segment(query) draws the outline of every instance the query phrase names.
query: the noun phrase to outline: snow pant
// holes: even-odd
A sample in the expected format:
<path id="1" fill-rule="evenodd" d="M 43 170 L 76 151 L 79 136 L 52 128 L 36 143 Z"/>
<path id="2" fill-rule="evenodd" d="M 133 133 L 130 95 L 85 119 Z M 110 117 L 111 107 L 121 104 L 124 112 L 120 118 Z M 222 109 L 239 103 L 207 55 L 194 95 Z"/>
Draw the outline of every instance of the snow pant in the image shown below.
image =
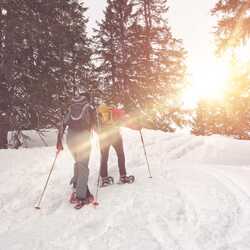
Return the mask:
<path id="1" fill-rule="evenodd" d="M 88 186 L 89 168 L 88 169 L 89 160 L 91 149 L 90 135 L 91 135 L 89 131 L 80 132 L 68 131 L 67 138 L 67 143 L 68 147 L 72 154 L 75 161 L 74 168 L 74 174 L 71 180 L 71 182 L 76 189 L 76 195 L 78 199 L 85 199 L 89 194 Z"/>
<path id="2" fill-rule="evenodd" d="M 109 152 L 111 145 L 115 149 L 117 156 L 118 160 L 118 164 L 120 176 L 126 176 L 125 159 L 122 137 L 120 133 L 119 129 L 110 129 L 108 130 L 102 130 L 100 137 L 101 156 L 101 160 L 100 173 L 101 177 L 107 177 L 108 175 L 108 164 L 107 166 L 108 160 Z"/>

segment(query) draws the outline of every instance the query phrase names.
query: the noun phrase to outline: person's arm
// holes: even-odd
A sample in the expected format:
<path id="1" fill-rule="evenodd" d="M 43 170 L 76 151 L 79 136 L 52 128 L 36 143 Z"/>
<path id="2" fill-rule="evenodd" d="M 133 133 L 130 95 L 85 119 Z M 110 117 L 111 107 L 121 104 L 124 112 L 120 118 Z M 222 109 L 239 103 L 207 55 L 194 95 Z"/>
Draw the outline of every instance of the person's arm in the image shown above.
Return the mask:
<path id="1" fill-rule="evenodd" d="M 70 119 L 70 112 L 68 112 L 64 117 L 64 118 L 59 128 L 57 138 L 57 146 L 56 146 L 58 151 L 61 150 L 63 150 L 63 146 L 62 141 L 64 133 Z"/>
<path id="2" fill-rule="evenodd" d="M 134 130 L 141 130 L 142 128 L 139 123 L 138 120 L 139 119 L 135 116 L 133 116 L 127 113 L 126 114 L 124 110 L 120 117 L 120 126 L 126 127 Z"/>
<path id="3" fill-rule="evenodd" d="M 127 120 L 125 124 L 125 127 L 135 130 L 141 130 L 142 128 L 142 127 L 135 118 L 132 117 L 128 115 L 127 118 Z"/>

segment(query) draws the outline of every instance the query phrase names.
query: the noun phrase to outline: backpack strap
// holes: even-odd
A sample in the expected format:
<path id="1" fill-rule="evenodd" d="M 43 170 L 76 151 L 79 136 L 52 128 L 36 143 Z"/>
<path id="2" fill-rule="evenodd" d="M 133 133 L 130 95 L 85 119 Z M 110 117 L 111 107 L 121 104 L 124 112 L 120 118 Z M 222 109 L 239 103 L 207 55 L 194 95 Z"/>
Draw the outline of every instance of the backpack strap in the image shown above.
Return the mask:
<path id="1" fill-rule="evenodd" d="M 70 118 L 75 121 L 82 119 L 83 115 L 90 106 L 88 103 L 74 103 L 76 104 L 72 104 L 70 107 L 70 114 L 71 112 Z M 75 116 L 72 114 L 71 109 L 72 111 L 72 106 L 73 106 L 75 105 L 81 105 L 82 107 L 81 112 L 79 112 L 79 114 Z"/>

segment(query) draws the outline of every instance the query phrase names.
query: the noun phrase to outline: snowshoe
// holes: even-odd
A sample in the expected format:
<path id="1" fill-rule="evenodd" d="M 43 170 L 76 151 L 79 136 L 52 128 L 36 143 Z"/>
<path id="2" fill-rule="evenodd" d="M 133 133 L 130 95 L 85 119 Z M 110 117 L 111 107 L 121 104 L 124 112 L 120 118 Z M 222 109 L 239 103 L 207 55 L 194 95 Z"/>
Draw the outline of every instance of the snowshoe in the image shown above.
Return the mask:
<path id="1" fill-rule="evenodd" d="M 100 204 L 96 201 L 94 196 L 90 193 L 89 188 L 87 190 L 87 200 L 88 204 L 91 204 L 95 207 L 99 205 Z"/>
<path id="2" fill-rule="evenodd" d="M 98 202 L 96 202 L 93 195 L 91 193 L 88 197 L 87 195 L 87 198 L 83 199 L 80 199 L 76 198 L 76 202 L 73 204 L 75 204 L 74 208 L 76 209 L 80 209 L 84 206 L 86 205 L 93 204 L 95 206 L 99 205 Z"/>
<path id="3" fill-rule="evenodd" d="M 69 202 L 72 204 L 76 204 L 78 199 L 77 199 L 75 190 L 74 193 L 73 191 L 70 197 Z"/>
<path id="4" fill-rule="evenodd" d="M 70 197 L 69 202 L 72 204 L 76 204 L 78 201 L 79 200 L 76 195 L 76 192 L 73 192 Z M 94 197 L 93 195 L 89 193 L 90 194 L 87 194 L 86 202 L 87 201 L 89 203 L 93 202 L 94 201 Z"/>
<path id="5" fill-rule="evenodd" d="M 109 176 L 107 177 L 101 177 L 101 180 L 100 187 L 104 187 L 114 184 L 114 180 L 113 177 Z"/>
<path id="6" fill-rule="evenodd" d="M 118 184 L 126 184 L 126 183 L 130 184 L 134 182 L 135 181 L 135 177 L 132 175 L 128 176 L 121 176 L 119 181 Z"/>
<path id="7" fill-rule="evenodd" d="M 94 202 L 95 201 L 94 197 L 90 192 L 88 188 L 87 189 L 87 197 L 84 199 L 86 204 L 89 204 Z M 73 191 L 70 197 L 69 202 L 72 204 L 76 204 L 80 201 L 79 200 L 76 195 L 76 193 L 77 192 Z"/>
<path id="8" fill-rule="evenodd" d="M 94 202 L 95 200 L 94 196 L 91 194 L 89 194 L 86 199 L 88 203 L 89 204 Z"/>
<path id="9" fill-rule="evenodd" d="M 73 207 L 76 209 L 80 209 L 84 206 L 89 204 L 88 199 L 78 199 L 77 197 L 77 201 L 75 206 Z"/>

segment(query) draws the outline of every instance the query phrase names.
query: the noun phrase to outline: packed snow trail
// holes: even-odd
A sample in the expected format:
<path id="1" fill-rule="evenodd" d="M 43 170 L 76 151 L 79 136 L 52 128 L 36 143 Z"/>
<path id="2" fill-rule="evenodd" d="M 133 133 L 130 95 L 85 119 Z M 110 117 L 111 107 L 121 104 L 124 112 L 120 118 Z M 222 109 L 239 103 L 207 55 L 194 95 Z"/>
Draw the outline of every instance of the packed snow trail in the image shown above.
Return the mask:
<path id="1" fill-rule="evenodd" d="M 123 185 L 114 185 L 100 189 L 98 200 L 101 204 L 96 209 L 88 205 L 77 212 L 68 201 L 71 190 L 69 186 L 73 161 L 67 147 L 60 154 L 40 210 L 35 210 L 34 207 L 40 195 L 55 155 L 54 141 L 55 137 L 54 133 L 50 133 L 48 140 L 51 147 L 34 147 L 43 145 L 34 133 L 30 133 L 32 140 L 27 144 L 32 147 L 18 150 L 0 150 L 0 219 L 0 250 L 30 249 L 43 250 L 57 249 L 64 250 L 107 250 L 140 250 L 145 249 L 158 250 L 250 250 L 250 142 L 235 140 L 218 136 L 204 137 L 197 137 L 181 132 L 172 134 L 154 131 L 142 130 L 153 178 L 148 178 L 147 168 L 139 133 L 124 129 L 123 134 L 128 173 L 136 176 L 136 183 Z M 98 147 L 94 139 L 90 165 L 90 176 L 89 180 L 91 192 L 95 193 L 98 175 L 99 159 Z M 109 174 L 118 181 L 118 171 L 116 158 L 112 149 L 109 164 Z"/>

